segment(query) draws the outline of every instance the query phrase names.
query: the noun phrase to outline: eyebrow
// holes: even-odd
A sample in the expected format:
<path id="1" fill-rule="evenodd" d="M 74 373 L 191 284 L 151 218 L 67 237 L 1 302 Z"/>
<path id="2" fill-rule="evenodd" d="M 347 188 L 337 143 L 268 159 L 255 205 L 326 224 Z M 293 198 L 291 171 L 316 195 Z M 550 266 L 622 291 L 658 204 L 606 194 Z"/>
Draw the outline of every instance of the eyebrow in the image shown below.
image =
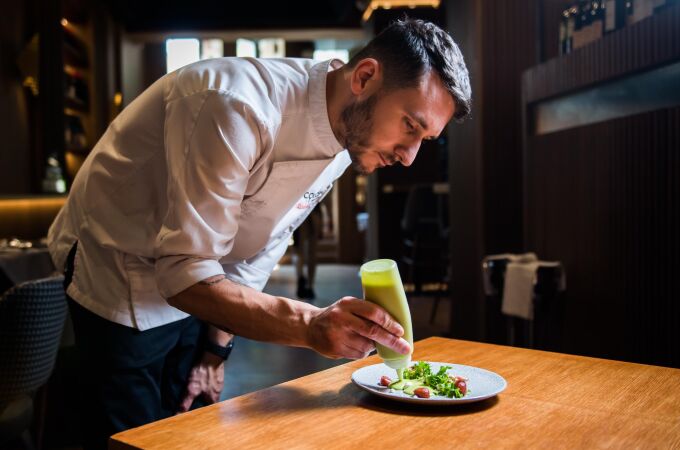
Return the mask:
<path id="1" fill-rule="evenodd" d="M 424 119 L 423 116 L 418 113 L 407 111 L 407 114 L 412 118 L 427 132 L 428 128 L 427 124 Z"/>

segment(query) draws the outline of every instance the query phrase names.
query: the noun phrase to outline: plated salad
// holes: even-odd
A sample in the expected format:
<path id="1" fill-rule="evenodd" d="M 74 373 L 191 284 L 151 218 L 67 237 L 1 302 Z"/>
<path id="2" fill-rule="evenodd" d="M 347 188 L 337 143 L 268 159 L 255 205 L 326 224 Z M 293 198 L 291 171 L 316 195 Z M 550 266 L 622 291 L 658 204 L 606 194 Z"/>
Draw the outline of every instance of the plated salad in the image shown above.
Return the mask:
<path id="1" fill-rule="evenodd" d="M 433 373 L 432 369 L 429 363 L 425 362 L 418 362 L 406 369 L 397 369 L 398 379 L 393 381 L 387 376 L 382 376 L 379 382 L 380 385 L 396 390 L 402 390 L 405 394 L 422 398 L 429 398 L 435 395 L 444 396 L 450 398 L 463 398 L 469 391 L 467 387 L 467 379 L 457 376 L 449 375 L 446 371 L 452 367 L 446 366 L 441 366 L 437 372 Z"/>

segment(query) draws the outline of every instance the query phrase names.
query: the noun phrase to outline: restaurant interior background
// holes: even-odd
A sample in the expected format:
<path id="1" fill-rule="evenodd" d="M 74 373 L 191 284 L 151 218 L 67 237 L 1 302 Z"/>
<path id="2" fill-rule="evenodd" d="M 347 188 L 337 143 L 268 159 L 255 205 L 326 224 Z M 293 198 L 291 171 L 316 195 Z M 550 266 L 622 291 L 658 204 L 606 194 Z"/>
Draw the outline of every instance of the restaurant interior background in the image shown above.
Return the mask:
<path id="1" fill-rule="evenodd" d="M 0 134 L 3 138 L 0 169 L 0 237 L 6 247 L 12 237 L 38 244 L 64 200 L 68 187 L 84 158 L 116 115 L 152 82 L 174 68 L 200 58 L 227 56 L 347 58 L 391 21 L 404 15 L 431 20 L 449 31 L 464 53 L 473 89 L 473 114 L 464 124 L 451 123 L 439 139 L 424 143 L 413 167 L 390 167 L 366 177 L 349 170 L 340 180 L 326 204 L 324 235 L 318 247 L 320 263 L 357 266 L 364 260 L 381 257 L 399 260 L 413 309 L 426 318 L 420 337 L 428 335 L 428 323 L 445 323 L 444 329 L 433 327 L 429 332 L 464 339 L 531 346 L 570 353 L 680 368 L 680 6 L 673 0 L 582 1 L 560 0 L 343 0 L 282 2 L 82 0 L 25 0 L 3 3 L 0 26 Z M 485 255 L 534 252 L 543 260 L 559 261 L 560 274 L 566 274 L 566 289 L 561 290 L 554 272 L 537 284 L 535 296 L 545 310 L 531 322 L 509 320 L 498 307 L 503 278 L 481 267 Z M 55 432 L 59 405 L 68 403 L 68 351 L 62 346 L 47 395 L 46 447 L 72 444 L 67 432 Z"/>

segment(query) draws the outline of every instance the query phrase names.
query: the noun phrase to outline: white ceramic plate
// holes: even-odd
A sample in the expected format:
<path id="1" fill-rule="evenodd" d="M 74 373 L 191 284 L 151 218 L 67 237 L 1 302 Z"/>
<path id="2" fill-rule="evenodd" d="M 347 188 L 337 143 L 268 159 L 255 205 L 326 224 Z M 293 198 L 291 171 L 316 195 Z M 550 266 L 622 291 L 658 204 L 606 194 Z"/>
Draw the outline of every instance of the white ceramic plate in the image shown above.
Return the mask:
<path id="1" fill-rule="evenodd" d="M 499 394 L 508 386 L 505 379 L 492 371 L 470 366 L 455 364 L 435 362 L 429 362 L 433 372 L 437 372 L 441 366 L 449 366 L 448 374 L 467 378 L 468 394 L 460 399 L 438 396 L 433 396 L 426 399 L 408 395 L 399 390 L 394 390 L 380 385 L 380 379 L 384 374 L 394 380 L 397 378 L 396 371 L 381 363 L 364 367 L 355 371 L 352 375 L 352 381 L 359 387 L 375 395 L 405 402 L 425 404 L 457 404 L 474 402 L 484 400 Z"/>

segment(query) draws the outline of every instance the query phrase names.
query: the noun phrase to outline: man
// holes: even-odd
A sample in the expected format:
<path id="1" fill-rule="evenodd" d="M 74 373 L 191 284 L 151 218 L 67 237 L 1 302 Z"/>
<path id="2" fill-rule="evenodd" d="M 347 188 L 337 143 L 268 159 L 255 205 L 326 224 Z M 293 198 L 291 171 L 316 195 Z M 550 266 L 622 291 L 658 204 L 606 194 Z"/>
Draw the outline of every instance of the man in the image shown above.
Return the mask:
<path id="1" fill-rule="evenodd" d="M 162 77 L 128 106 L 110 126 L 77 175 L 67 202 L 49 231 L 49 247 L 56 265 L 66 267 L 66 283 L 81 362 L 87 447 L 104 447 L 110 434 L 189 409 L 196 398 L 216 401 L 222 388 L 223 365 L 233 333 L 247 338 L 310 348 L 330 358 L 363 358 L 379 343 L 405 354 L 411 351 L 401 328 L 381 307 L 348 296 L 325 308 L 260 292 L 271 271 L 284 252 L 290 236 L 351 162 L 363 174 L 397 162 L 407 166 L 413 162 L 423 139 L 435 139 L 452 117 L 463 119 L 470 109 L 470 86 L 462 56 L 450 36 L 432 24 L 410 19 L 392 24 L 343 67 L 338 61 L 318 63 L 299 59 L 268 60 L 225 58 L 196 63 Z"/>

